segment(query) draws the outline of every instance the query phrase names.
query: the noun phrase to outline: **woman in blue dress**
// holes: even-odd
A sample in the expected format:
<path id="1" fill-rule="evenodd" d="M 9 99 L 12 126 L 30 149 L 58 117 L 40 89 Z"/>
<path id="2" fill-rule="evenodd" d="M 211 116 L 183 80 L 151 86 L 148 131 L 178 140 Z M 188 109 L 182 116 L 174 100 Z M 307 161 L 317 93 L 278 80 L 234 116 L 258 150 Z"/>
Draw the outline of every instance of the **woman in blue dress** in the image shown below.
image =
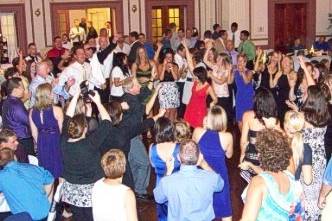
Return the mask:
<path id="1" fill-rule="evenodd" d="M 155 169 L 156 177 L 156 184 L 157 186 L 160 180 L 166 173 L 166 161 L 174 161 L 174 167 L 173 172 L 178 171 L 180 167 L 180 163 L 177 157 L 179 150 L 179 144 L 175 142 L 174 131 L 174 126 L 170 119 L 164 117 L 160 117 L 157 121 L 154 128 L 155 133 L 155 137 L 156 143 L 151 145 L 150 152 L 149 151 L 151 165 Z M 159 221 L 167 221 L 167 204 L 157 204 L 157 212 Z"/>
<path id="2" fill-rule="evenodd" d="M 234 72 L 233 74 L 236 87 L 235 106 L 236 112 L 236 120 L 238 123 L 240 131 L 242 128 L 242 117 L 244 113 L 245 112 L 252 109 L 253 105 L 254 91 L 252 81 L 252 77 L 253 75 L 251 71 L 246 69 L 246 65 L 247 59 L 246 55 L 242 54 L 238 54 L 238 61 L 237 68 Z"/>
<path id="3" fill-rule="evenodd" d="M 224 221 L 228 221 L 232 220 L 232 207 L 230 194 L 230 190 L 227 166 L 226 165 L 225 158 L 231 158 L 233 154 L 233 138 L 231 133 L 226 132 L 227 126 L 227 116 L 225 111 L 222 107 L 218 106 L 213 106 L 209 111 L 207 115 L 204 120 L 204 128 L 195 128 L 193 135 L 193 140 L 199 144 L 200 150 L 205 160 L 212 169 L 221 176 L 224 181 L 224 189 L 220 192 L 214 193 L 213 204 L 216 219 L 221 219 Z"/>
<path id="4" fill-rule="evenodd" d="M 37 144 L 37 154 L 39 165 L 50 171 L 55 178 L 60 177 L 62 172 L 62 156 L 60 148 L 60 135 L 62 127 L 63 119 L 63 113 L 61 108 L 53 105 L 53 101 L 52 86 L 47 83 L 38 86 L 36 92 L 36 102 L 34 106 L 31 110 L 29 115 L 32 134 L 34 139 Z"/>

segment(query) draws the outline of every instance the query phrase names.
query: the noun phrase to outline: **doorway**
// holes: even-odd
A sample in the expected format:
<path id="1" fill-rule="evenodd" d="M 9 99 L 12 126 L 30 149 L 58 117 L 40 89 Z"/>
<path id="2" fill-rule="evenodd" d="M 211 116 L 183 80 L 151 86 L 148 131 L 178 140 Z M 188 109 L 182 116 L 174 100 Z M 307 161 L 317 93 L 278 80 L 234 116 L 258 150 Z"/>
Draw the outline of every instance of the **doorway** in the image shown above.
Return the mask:
<path id="1" fill-rule="evenodd" d="M 151 19 L 147 19 L 147 37 L 153 41 L 157 41 L 161 39 L 166 28 L 168 28 L 170 23 L 175 23 L 178 28 L 194 28 L 194 22 L 193 20 L 194 16 L 194 0 L 175 1 L 177 0 L 166 1 L 152 0 L 148 0 L 146 3 L 146 16 Z"/>
<path id="2" fill-rule="evenodd" d="M 270 0 L 269 3 L 269 46 L 275 50 L 279 50 L 283 52 L 287 52 L 288 48 L 293 44 L 296 38 L 300 38 L 303 45 L 307 48 L 311 46 L 315 38 L 315 25 L 316 21 L 315 14 L 316 6 L 315 1 L 307 0 Z"/>
<path id="3" fill-rule="evenodd" d="M 75 18 L 76 19 L 80 20 L 85 17 L 87 21 L 91 21 L 94 27 L 98 33 L 101 28 L 105 28 L 106 22 L 110 22 L 111 26 L 110 29 L 112 33 L 123 33 L 122 10 L 122 1 L 114 1 L 112 2 L 85 2 L 73 3 L 51 3 L 52 21 L 53 25 L 52 30 L 53 37 L 58 35 L 60 36 L 64 33 L 68 34 Z"/>
<path id="4" fill-rule="evenodd" d="M 10 61 L 15 57 L 17 57 L 17 50 L 18 48 L 22 49 L 25 54 L 26 52 L 27 40 L 27 36 L 25 16 L 25 9 L 24 4 L 7 4 L 1 5 L 0 3 L 0 33 L 2 40 L 7 44 L 1 46 L 2 50 L 2 56 L 6 56 Z"/>

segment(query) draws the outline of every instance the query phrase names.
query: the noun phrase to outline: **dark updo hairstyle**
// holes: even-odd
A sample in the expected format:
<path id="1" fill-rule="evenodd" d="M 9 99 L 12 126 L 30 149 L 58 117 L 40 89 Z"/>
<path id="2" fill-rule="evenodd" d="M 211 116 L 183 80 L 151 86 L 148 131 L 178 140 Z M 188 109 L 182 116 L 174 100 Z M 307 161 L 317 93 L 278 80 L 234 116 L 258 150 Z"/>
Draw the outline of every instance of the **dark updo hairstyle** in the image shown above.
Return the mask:
<path id="1" fill-rule="evenodd" d="M 156 122 L 156 123 L 154 127 L 155 138 L 157 143 L 172 142 L 176 141 L 175 140 L 174 133 L 174 125 L 170 119 L 166 117 L 160 117 Z"/>
<path id="2" fill-rule="evenodd" d="M 193 74 L 197 77 L 200 82 L 204 84 L 206 82 L 207 82 L 208 79 L 207 74 L 207 70 L 203 67 L 198 67 L 193 70 Z"/>
<path id="3" fill-rule="evenodd" d="M 265 129 L 257 133 L 256 143 L 256 147 L 258 152 L 258 157 L 261 165 L 260 166 L 264 171 L 275 172 L 275 173 L 280 172 L 286 170 L 290 163 L 290 159 L 292 156 L 292 150 L 288 141 L 288 138 L 279 131 L 272 129 Z"/>
<path id="4" fill-rule="evenodd" d="M 164 58 L 165 60 L 167 54 L 171 54 L 173 58 L 174 56 L 174 51 L 170 48 L 163 48 L 159 56 L 159 62 L 161 65 L 164 61 Z"/>
<path id="5" fill-rule="evenodd" d="M 255 118 L 257 118 L 264 126 L 264 123 L 263 118 L 270 118 L 272 117 L 277 118 L 278 114 L 276 102 L 272 93 L 267 89 L 263 87 L 261 87 L 256 90 L 256 93 L 254 99 L 254 104 L 253 109 L 255 113 Z"/>
<path id="6" fill-rule="evenodd" d="M 113 127 L 114 126 L 118 125 L 121 121 L 121 116 L 123 112 L 122 108 L 121 103 L 116 101 L 112 101 L 111 103 L 110 101 L 109 108 L 108 113 L 109 113 L 112 123 Z"/>
<path id="7" fill-rule="evenodd" d="M 305 118 L 305 120 L 311 124 L 315 127 L 322 127 L 326 126 L 330 118 L 330 114 L 329 114 L 327 101 L 325 95 L 323 91 L 319 86 L 320 85 L 313 85 L 308 87 L 307 92 L 307 98 L 305 102 L 302 110 L 304 114 Z"/>
<path id="8" fill-rule="evenodd" d="M 84 114 L 79 114 L 75 116 L 69 120 L 68 127 L 68 132 L 69 138 L 74 139 L 80 138 L 83 135 L 84 131 L 88 126 L 86 118 Z"/>

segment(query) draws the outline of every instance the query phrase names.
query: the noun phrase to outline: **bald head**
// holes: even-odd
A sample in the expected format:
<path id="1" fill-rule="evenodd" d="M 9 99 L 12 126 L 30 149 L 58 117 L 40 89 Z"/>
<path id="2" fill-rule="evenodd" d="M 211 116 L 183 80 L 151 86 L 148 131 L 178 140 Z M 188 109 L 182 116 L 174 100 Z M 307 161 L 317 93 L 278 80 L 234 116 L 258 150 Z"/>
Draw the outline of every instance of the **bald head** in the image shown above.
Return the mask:
<path id="1" fill-rule="evenodd" d="M 180 146 L 180 151 L 179 155 L 181 163 L 181 164 L 186 165 L 196 165 L 198 161 L 200 152 L 197 144 L 192 140 L 186 140 L 182 142 Z"/>
<path id="2" fill-rule="evenodd" d="M 46 77 L 50 71 L 50 69 L 48 63 L 44 61 L 37 63 L 36 67 L 36 71 L 37 75 L 38 75 L 42 77 Z"/>
<path id="3" fill-rule="evenodd" d="M 226 43 L 226 50 L 228 51 L 232 51 L 234 49 L 234 45 L 232 40 L 227 40 Z"/>
<path id="4" fill-rule="evenodd" d="M 99 45 L 101 49 L 104 49 L 108 46 L 109 42 L 107 37 L 101 36 L 99 38 Z"/>

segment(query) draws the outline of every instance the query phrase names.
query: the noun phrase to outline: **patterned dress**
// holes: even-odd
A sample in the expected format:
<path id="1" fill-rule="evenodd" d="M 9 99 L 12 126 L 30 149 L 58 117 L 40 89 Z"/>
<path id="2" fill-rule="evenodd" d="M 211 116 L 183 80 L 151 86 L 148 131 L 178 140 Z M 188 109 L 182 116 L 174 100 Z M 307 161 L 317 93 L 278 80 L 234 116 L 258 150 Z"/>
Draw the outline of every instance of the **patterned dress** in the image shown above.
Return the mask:
<path id="1" fill-rule="evenodd" d="M 304 142 L 310 146 L 312 150 L 312 171 L 313 179 L 311 185 L 305 185 L 302 176 L 300 180 L 302 184 L 304 191 L 304 200 L 305 216 L 305 220 L 310 221 L 314 221 L 319 220 L 320 210 L 317 205 L 324 172 L 326 165 L 325 153 L 324 142 L 324 136 L 326 131 L 326 127 L 319 128 L 315 127 L 313 128 L 306 128 L 303 132 Z"/>

